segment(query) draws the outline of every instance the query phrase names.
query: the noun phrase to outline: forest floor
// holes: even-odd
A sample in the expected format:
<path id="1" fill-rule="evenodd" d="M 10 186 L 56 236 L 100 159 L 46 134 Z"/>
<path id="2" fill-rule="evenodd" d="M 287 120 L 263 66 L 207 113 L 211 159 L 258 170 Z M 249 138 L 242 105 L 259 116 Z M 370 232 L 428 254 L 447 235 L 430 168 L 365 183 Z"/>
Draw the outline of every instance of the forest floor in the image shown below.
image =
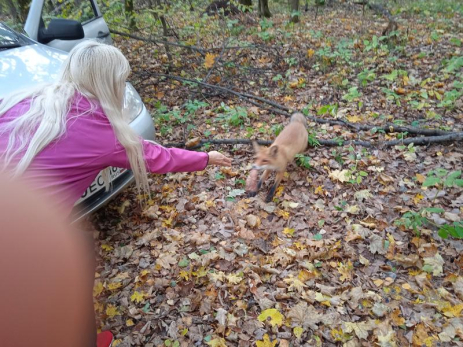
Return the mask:
<path id="1" fill-rule="evenodd" d="M 116 44 L 129 59 L 133 69 L 131 80 L 156 120 L 157 140 L 163 144 L 213 139 L 247 139 L 272 140 L 288 120 L 286 108 L 317 117 L 309 120 L 310 148 L 291 165 L 271 204 L 264 201 L 268 185 L 254 198 L 247 198 L 243 188 L 253 160 L 253 148 L 247 144 L 220 145 L 206 144 L 201 150 L 217 149 L 233 158 L 232 169 L 209 168 L 202 172 L 151 175 L 152 196 L 144 208 L 134 188 L 127 190 L 92 218 L 99 256 L 94 293 L 96 310 L 101 330 L 109 329 L 116 335 L 116 346 L 409 346 L 463 346 L 463 242 L 455 237 L 463 235 L 462 142 L 386 146 L 384 142 L 422 136 L 413 133 L 413 129 L 436 129 L 442 132 L 463 132 L 463 23 L 461 12 L 436 9 L 422 1 L 419 5 L 393 9 L 399 28 L 385 36 L 381 35 L 388 21 L 367 9 L 344 6 L 329 7 L 302 13 L 299 25 L 289 25 L 287 15 L 277 15 L 261 22 L 255 13 L 231 18 L 196 19 L 192 13 L 179 13 L 170 20 L 176 25 L 175 36 L 167 39 L 191 48 L 170 45 L 167 55 L 164 45 L 115 36 Z M 275 105 L 188 82 L 181 78 L 207 83 L 272 101 Z M 316 146 L 323 140 L 335 140 L 340 146 Z M 368 141 L 370 146 L 348 144 L 347 140 Z M 394 129 L 401 126 L 412 128 L 412 132 Z M 148 39 L 147 31 L 139 34 Z M 367 123 L 372 129 L 360 128 Z"/>

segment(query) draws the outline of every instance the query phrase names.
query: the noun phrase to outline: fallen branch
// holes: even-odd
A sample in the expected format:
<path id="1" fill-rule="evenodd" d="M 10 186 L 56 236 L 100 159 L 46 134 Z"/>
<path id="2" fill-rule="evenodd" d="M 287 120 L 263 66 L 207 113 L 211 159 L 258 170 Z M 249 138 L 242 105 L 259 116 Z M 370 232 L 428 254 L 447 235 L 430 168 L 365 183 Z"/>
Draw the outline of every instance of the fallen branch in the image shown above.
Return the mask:
<path id="1" fill-rule="evenodd" d="M 353 140 L 324 140 L 322 139 L 318 140 L 319 144 L 323 146 L 335 146 L 356 145 L 371 148 L 387 148 L 399 145 L 408 145 L 412 143 L 415 145 L 429 145 L 435 143 L 440 143 L 462 141 L 463 139 L 463 131 L 439 136 L 418 137 L 382 142 L 383 141 L 376 142 Z M 222 145 L 222 144 L 229 145 L 244 144 L 248 145 L 252 144 L 253 140 L 247 139 L 213 139 L 211 140 L 201 140 L 197 145 L 187 148 L 190 149 L 197 149 L 202 147 L 207 144 L 211 144 Z M 167 147 L 185 147 L 185 142 L 181 142 L 177 143 L 170 143 L 163 146 Z M 257 140 L 258 144 L 263 145 L 270 145 L 274 141 L 264 140 Z"/>
<path id="2" fill-rule="evenodd" d="M 448 132 L 435 129 L 426 129 L 414 127 L 399 126 L 389 123 L 384 126 L 376 126 L 372 125 L 351 123 L 343 120 L 330 120 L 307 115 L 306 118 L 320 124 L 340 125 L 349 127 L 358 131 L 362 130 L 367 131 L 373 130 L 388 133 L 396 132 L 413 134 L 417 135 L 432 136 L 449 135 L 455 132 Z M 183 82 L 196 83 L 206 88 L 218 90 L 221 92 L 231 94 L 236 96 L 240 99 L 253 99 L 274 107 L 273 112 L 287 116 L 290 116 L 293 110 L 285 106 L 258 96 L 250 94 L 238 92 L 228 88 L 178 76 L 154 73 L 151 75 L 172 79 Z M 247 101 L 257 106 L 261 106 L 251 100 Z"/>

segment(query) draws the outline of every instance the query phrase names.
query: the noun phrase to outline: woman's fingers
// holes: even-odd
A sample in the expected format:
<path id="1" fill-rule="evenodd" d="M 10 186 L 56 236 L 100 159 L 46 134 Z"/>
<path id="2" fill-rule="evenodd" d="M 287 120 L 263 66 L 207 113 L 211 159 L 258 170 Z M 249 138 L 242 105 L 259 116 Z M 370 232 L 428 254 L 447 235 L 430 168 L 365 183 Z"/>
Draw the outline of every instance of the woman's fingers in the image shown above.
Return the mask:
<path id="1" fill-rule="evenodd" d="M 231 164 L 232 160 L 224 155 L 216 151 L 212 151 L 208 153 L 209 157 L 209 164 L 207 165 L 227 166 L 231 166 Z"/>

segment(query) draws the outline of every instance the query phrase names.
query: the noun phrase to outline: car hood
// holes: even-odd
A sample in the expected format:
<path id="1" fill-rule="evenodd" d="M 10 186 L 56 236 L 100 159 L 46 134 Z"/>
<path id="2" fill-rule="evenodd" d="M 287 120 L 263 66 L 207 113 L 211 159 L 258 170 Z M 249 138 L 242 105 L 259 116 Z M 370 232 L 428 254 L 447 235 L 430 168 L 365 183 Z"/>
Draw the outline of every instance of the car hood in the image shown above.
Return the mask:
<path id="1" fill-rule="evenodd" d="M 0 51 L 0 99 L 9 93 L 20 89 L 33 87 L 39 84 L 53 81 L 57 79 L 60 68 L 67 55 L 66 53 L 52 48 L 36 44 L 32 44 L 26 46 Z"/>

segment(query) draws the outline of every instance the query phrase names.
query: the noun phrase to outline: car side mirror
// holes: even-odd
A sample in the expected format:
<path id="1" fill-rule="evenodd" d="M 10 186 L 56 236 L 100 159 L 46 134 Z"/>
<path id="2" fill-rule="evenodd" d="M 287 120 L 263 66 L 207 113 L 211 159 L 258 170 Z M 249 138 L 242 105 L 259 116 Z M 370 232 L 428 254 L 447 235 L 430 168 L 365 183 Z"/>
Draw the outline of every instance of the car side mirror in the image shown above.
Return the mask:
<path id="1" fill-rule="evenodd" d="M 38 41 L 44 44 L 56 39 L 65 40 L 76 40 L 85 38 L 84 31 L 82 26 L 80 22 L 74 20 L 55 18 L 49 22 L 48 28 L 40 30 L 38 37 Z"/>

